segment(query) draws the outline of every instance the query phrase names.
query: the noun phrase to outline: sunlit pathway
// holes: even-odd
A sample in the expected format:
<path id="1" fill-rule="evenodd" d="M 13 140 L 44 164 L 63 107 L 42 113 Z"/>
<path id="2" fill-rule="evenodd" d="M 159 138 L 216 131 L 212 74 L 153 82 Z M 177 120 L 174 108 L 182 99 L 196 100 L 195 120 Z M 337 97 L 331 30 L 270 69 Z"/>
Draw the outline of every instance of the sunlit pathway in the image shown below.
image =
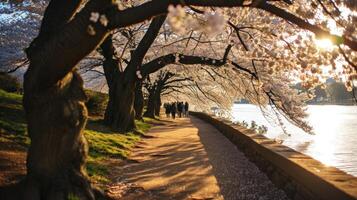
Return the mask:
<path id="1" fill-rule="evenodd" d="M 150 130 L 149 135 L 154 137 L 145 139 L 135 148 L 131 157 L 132 161 L 117 169 L 120 175 L 119 180 L 137 184 L 147 190 L 152 191 L 157 195 L 159 199 L 218 199 L 237 200 L 241 199 L 252 200 L 272 200 L 287 199 L 284 192 L 276 188 L 264 174 L 259 171 L 257 167 L 246 159 L 242 153 L 212 126 L 196 118 L 192 117 L 190 118 L 178 119 L 173 122 L 166 121 Z"/>

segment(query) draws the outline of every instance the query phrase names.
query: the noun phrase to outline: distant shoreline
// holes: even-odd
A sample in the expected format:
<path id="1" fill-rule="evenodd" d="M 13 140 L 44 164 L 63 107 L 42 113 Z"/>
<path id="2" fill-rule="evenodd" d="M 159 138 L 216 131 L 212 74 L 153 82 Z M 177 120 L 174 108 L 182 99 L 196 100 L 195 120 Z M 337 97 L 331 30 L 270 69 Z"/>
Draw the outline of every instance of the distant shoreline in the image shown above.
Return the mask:
<path id="1" fill-rule="evenodd" d="M 309 103 L 306 105 L 331 105 L 346 106 L 357 106 L 357 104 L 355 103 Z"/>
<path id="2" fill-rule="evenodd" d="M 329 105 L 344 106 L 357 106 L 357 104 L 355 103 L 307 103 L 307 105 Z M 255 104 L 247 103 L 239 103 L 235 102 L 232 104 L 243 105 L 253 105 Z"/>

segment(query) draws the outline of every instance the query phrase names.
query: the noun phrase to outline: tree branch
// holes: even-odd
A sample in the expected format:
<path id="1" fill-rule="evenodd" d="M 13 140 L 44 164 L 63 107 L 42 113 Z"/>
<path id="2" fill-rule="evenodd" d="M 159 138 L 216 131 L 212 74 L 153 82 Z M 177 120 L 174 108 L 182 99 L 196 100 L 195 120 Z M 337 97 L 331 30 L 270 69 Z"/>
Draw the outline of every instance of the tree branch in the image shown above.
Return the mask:
<path id="1" fill-rule="evenodd" d="M 130 8 L 120 11 L 115 11 L 111 13 L 109 27 L 113 29 L 116 28 L 123 27 L 138 23 L 149 19 L 155 16 L 166 13 L 169 5 L 178 6 L 176 5 L 189 6 L 193 6 L 216 7 L 236 7 L 243 6 L 243 0 L 164 0 L 166 1 L 160 0 L 153 0 L 148 2 L 147 2 L 135 7 Z"/>
<path id="2" fill-rule="evenodd" d="M 107 9 L 112 8 L 112 4 L 110 0 L 90 0 L 85 6 L 69 23 L 62 27 L 60 31 L 49 38 L 44 44 L 39 47 L 35 47 L 35 52 L 31 50 L 27 52 L 30 63 L 29 69 L 26 74 L 25 79 L 30 78 L 37 80 L 35 81 L 28 81 L 33 84 L 26 85 L 25 89 L 31 87 L 38 87 L 33 89 L 46 88 L 53 86 L 59 80 L 60 80 L 69 72 L 74 68 L 76 64 L 97 47 L 107 35 L 109 31 L 108 29 L 99 23 L 92 23 L 89 19 L 92 12 L 105 13 Z M 88 30 L 89 24 L 95 30 L 95 34 L 89 34 Z M 57 58 L 61 56 L 60 60 Z M 32 74 L 31 77 L 27 75 Z"/>
<path id="3" fill-rule="evenodd" d="M 231 48 L 232 48 L 232 45 L 228 45 L 226 49 L 223 57 L 221 60 L 217 59 L 210 58 L 198 56 L 194 56 L 179 54 L 168 54 L 157 58 L 143 65 L 142 65 L 141 69 L 143 76 L 145 76 L 158 70 L 170 64 L 173 64 L 177 62 L 182 64 L 191 65 L 197 64 L 213 66 L 219 67 L 222 66 L 227 63 L 227 58 Z M 178 58 L 175 57 L 178 56 Z"/>
<path id="4" fill-rule="evenodd" d="M 258 8 L 267 11 L 280 17 L 290 22 L 291 22 L 301 28 L 304 29 L 308 30 L 316 34 L 317 37 L 323 38 L 327 38 L 332 41 L 335 45 L 343 44 L 355 51 L 357 51 L 357 41 L 353 41 L 345 37 L 341 37 L 336 35 L 334 35 L 327 31 L 322 29 L 315 25 L 313 25 L 302 19 L 286 11 L 271 4 L 265 3 L 258 5 Z"/>
<path id="5" fill-rule="evenodd" d="M 167 15 L 163 15 L 157 17 L 153 19 L 149 27 L 144 36 L 133 53 L 130 61 L 125 71 L 127 71 L 131 74 L 135 74 L 136 73 L 131 73 L 128 71 L 134 71 L 138 69 L 142 64 L 144 57 L 152 44 L 156 38 L 162 25 L 166 19 Z"/>

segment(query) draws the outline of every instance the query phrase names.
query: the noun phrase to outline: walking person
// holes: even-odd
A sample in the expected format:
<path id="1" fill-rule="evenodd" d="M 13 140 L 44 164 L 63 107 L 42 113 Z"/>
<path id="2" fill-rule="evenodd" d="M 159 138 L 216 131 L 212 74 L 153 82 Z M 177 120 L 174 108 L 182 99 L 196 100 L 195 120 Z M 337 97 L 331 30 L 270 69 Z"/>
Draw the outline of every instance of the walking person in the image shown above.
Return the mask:
<path id="1" fill-rule="evenodd" d="M 171 104 L 169 103 L 165 103 L 164 105 L 166 117 L 169 118 L 170 118 L 170 117 L 171 109 L 170 111 L 171 107 Z"/>
<path id="2" fill-rule="evenodd" d="M 189 105 L 187 101 L 186 100 L 184 107 L 186 113 L 185 114 L 187 118 L 189 115 Z"/>
<path id="3" fill-rule="evenodd" d="M 182 104 L 182 117 L 186 117 L 186 112 L 184 104 Z"/>
<path id="4" fill-rule="evenodd" d="M 175 119 L 177 110 L 177 106 L 176 102 L 173 102 L 171 105 L 170 109 L 172 118 Z"/>
<path id="5" fill-rule="evenodd" d="M 181 119 L 182 115 L 182 110 L 183 106 L 182 102 L 178 102 L 177 105 L 178 113 L 178 115 Z"/>

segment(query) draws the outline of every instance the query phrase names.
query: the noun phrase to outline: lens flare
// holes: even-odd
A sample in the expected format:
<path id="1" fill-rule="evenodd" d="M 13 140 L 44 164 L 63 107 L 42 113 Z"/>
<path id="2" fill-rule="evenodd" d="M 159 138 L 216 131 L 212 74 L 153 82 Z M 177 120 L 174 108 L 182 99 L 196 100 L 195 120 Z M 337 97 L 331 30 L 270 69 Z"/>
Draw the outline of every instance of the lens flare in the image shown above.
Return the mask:
<path id="1" fill-rule="evenodd" d="M 323 39 L 317 39 L 315 40 L 315 44 L 316 44 L 318 48 L 325 50 L 331 50 L 333 48 L 333 44 L 331 40 L 325 38 Z"/>

